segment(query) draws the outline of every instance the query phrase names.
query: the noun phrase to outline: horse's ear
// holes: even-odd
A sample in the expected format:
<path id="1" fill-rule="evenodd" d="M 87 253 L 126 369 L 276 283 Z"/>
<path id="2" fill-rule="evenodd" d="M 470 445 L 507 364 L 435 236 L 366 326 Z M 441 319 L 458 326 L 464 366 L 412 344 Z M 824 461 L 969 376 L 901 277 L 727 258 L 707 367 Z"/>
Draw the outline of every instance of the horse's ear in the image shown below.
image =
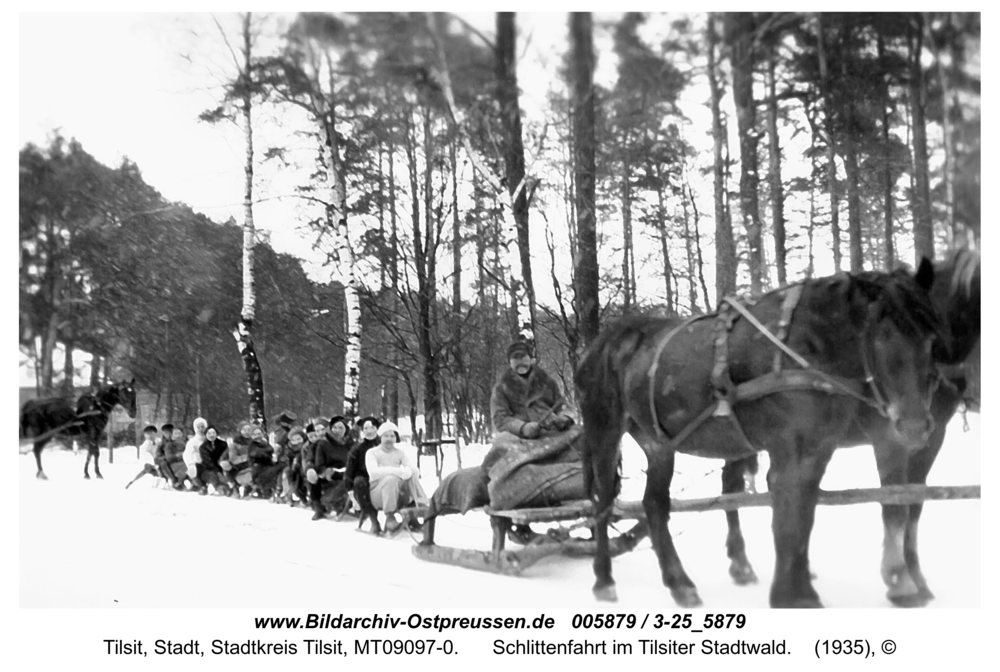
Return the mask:
<path id="1" fill-rule="evenodd" d="M 929 291 L 933 285 L 935 277 L 935 273 L 933 264 L 925 255 L 922 259 L 915 277 L 917 284 L 926 291 Z"/>

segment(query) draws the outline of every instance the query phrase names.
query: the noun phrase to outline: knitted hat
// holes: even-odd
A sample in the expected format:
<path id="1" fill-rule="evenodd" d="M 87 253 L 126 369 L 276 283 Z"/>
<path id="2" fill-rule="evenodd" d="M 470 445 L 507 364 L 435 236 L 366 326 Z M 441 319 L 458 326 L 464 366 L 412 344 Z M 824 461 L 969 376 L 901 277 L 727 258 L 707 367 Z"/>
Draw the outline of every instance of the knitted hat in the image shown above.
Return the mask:
<path id="1" fill-rule="evenodd" d="M 386 421 L 380 425 L 377 431 L 378 436 L 380 437 L 389 432 L 394 432 L 398 441 L 399 435 L 398 427 L 394 423 L 390 421 Z"/>
<path id="2" fill-rule="evenodd" d="M 199 425 L 205 427 L 209 426 L 207 422 L 204 418 L 199 417 L 194 420 L 192 426 L 197 433 Z"/>
<path id="3" fill-rule="evenodd" d="M 244 427 L 251 426 L 252 426 L 252 423 L 248 421 L 244 420 L 240 421 L 237 425 L 237 431 L 241 434 Z"/>
<path id="4" fill-rule="evenodd" d="M 174 425 L 170 423 L 166 423 L 162 425 L 161 430 L 165 432 L 172 432 L 174 428 Z"/>
<path id="5" fill-rule="evenodd" d="M 523 340 L 519 340 L 510 344 L 507 350 L 507 357 L 509 359 L 515 356 L 523 355 L 534 356 L 534 351 L 531 343 Z"/>
<path id="6" fill-rule="evenodd" d="M 344 426 L 345 430 L 349 428 L 349 423 L 346 417 L 342 415 L 335 415 L 330 419 L 329 423 L 329 427 L 332 428 L 337 422 L 341 422 Z"/>

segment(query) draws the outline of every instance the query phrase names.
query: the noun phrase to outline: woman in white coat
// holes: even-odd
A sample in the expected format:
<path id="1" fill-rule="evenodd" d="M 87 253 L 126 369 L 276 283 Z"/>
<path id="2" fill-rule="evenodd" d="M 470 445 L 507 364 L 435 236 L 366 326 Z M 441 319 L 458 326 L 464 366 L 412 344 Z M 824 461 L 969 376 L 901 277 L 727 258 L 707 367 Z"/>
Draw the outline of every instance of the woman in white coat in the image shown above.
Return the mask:
<path id="1" fill-rule="evenodd" d="M 381 444 L 368 450 L 365 456 L 365 463 L 369 476 L 372 503 L 376 509 L 385 513 L 386 519 L 384 530 L 390 535 L 401 527 L 401 523 L 396 516 L 396 512 L 401 508 L 413 505 L 426 505 L 428 500 L 419 480 L 419 473 L 404 453 L 397 445 L 399 438 L 398 429 L 393 422 L 385 422 L 377 429 Z"/>

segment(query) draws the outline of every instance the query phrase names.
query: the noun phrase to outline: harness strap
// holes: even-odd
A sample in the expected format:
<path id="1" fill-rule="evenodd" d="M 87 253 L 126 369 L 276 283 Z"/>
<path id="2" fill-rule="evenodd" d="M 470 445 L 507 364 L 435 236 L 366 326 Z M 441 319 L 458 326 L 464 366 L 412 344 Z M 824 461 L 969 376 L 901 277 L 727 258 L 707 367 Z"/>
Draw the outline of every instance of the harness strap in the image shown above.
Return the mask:
<path id="1" fill-rule="evenodd" d="M 649 380 L 648 393 L 652 423 L 659 439 L 665 438 L 665 434 L 658 419 L 656 408 L 655 382 L 660 358 L 664 349 L 674 335 L 691 324 L 698 320 L 703 319 L 708 316 L 702 315 L 697 316 L 692 316 L 670 331 L 661 339 L 654 353 L 653 361 L 648 374 Z"/>
<path id="2" fill-rule="evenodd" d="M 783 292 L 784 297 L 776 335 L 779 340 L 783 342 L 786 340 L 794 311 L 801 297 L 803 290 L 803 285 L 800 283 L 788 286 Z M 782 353 L 780 350 L 775 352 L 774 359 L 773 369 L 776 373 L 781 371 Z"/>

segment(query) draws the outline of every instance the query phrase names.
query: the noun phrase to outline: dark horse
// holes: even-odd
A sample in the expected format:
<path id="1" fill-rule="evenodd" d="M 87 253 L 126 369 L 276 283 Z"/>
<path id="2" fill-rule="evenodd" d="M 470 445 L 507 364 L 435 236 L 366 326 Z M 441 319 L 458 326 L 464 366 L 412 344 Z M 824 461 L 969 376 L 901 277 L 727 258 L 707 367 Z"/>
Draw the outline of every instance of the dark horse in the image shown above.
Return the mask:
<path id="1" fill-rule="evenodd" d="M 941 382 L 933 396 L 931 408 L 936 427 L 926 442 L 914 449 L 897 440 L 888 422 L 870 408 L 862 407 L 850 428 L 838 442 L 838 447 L 873 444 L 881 485 L 924 484 L 943 443 L 947 426 L 963 401 L 967 383 L 966 370 L 962 367 L 979 341 L 981 308 L 980 288 L 981 276 L 979 253 L 962 247 L 941 263 L 935 265 L 935 280 L 931 293 L 932 304 L 942 324 L 941 339 L 935 343 L 933 353 L 941 375 Z M 886 598 L 898 606 L 924 606 L 934 597 L 921 571 L 917 546 L 919 520 L 922 512 L 922 503 L 907 505 L 882 505 L 884 536 L 881 575 L 888 589 Z M 756 577 L 746 555 L 738 511 L 727 511 L 728 533 L 726 544 L 731 576 L 740 585 L 756 582 Z M 756 456 L 726 463 L 722 472 L 723 493 L 741 492 L 746 473 L 756 473 Z"/>
<path id="2" fill-rule="evenodd" d="M 595 596 L 604 600 L 617 600 L 608 548 L 607 522 L 616 493 L 620 438 L 626 430 L 638 441 L 648 459 L 647 480 L 643 503 L 664 583 L 680 606 L 698 606 L 702 601 L 679 561 L 668 528 L 674 451 L 727 460 L 744 458 L 766 448 L 769 454 L 776 562 L 769 603 L 777 607 L 822 606 L 810 580 L 808 549 L 820 481 L 833 451 L 849 431 L 860 404 L 870 405 L 890 419 L 889 427 L 901 446 L 922 446 L 935 427 L 928 407 L 937 375 L 931 351 L 939 326 L 927 293 L 933 282 L 933 266 L 925 261 L 915 277 L 904 271 L 872 277 L 845 275 L 806 281 L 766 294 L 749 307 L 727 300 L 718 314 L 686 320 L 645 317 L 626 320 L 604 331 L 586 351 L 575 376 L 584 424 L 583 459 L 586 479 L 596 506 Z"/>
<path id="3" fill-rule="evenodd" d="M 77 401 L 75 411 L 70 400 L 60 397 L 40 398 L 27 401 L 21 409 L 20 424 L 22 435 L 33 440 L 37 470 L 36 478 L 47 479 L 41 464 L 42 449 L 51 438 L 62 437 L 84 441 L 88 450 L 83 477 L 89 479 L 89 464 L 93 457 L 96 478 L 102 478 L 99 467 L 99 441 L 114 405 L 121 405 L 133 419 L 136 414 L 136 394 L 133 380 L 99 387 L 96 392 L 82 395 Z"/>

